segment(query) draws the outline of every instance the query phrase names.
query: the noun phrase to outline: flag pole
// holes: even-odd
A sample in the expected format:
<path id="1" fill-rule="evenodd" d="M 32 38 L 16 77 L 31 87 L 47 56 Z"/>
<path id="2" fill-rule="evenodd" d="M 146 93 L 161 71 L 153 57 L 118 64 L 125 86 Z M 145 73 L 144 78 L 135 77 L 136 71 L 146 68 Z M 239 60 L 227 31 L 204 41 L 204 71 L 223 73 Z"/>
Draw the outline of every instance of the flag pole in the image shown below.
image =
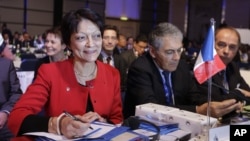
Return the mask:
<path id="1" fill-rule="evenodd" d="M 215 22 L 213 18 L 211 18 L 210 21 L 210 27 L 208 31 L 206 39 L 205 39 L 202 47 L 197 58 L 193 69 L 194 73 L 194 75 L 199 84 L 203 84 L 206 80 L 208 85 L 207 89 L 208 87 L 207 93 L 208 91 L 207 98 L 207 127 L 206 125 L 203 129 L 203 134 L 209 138 L 209 130 L 211 127 L 210 119 L 211 117 L 211 103 L 212 83 L 212 76 L 216 74 L 222 70 L 225 69 L 226 66 L 225 65 L 217 54 L 216 50 L 215 49 Z"/>
<path id="2" fill-rule="evenodd" d="M 207 104 L 208 102 L 207 111 L 207 120 L 208 122 L 206 127 L 208 128 L 206 128 L 207 132 L 206 130 L 207 141 L 209 140 L 209 133 L 211 122 L 210 124 L 211 112 L 211 101 L 212 85 L 212 77 L 208 78 L 208 97 Z M 211 74 L 212 72 L 213 67 L 212 65 L 208 65 L 208 76 L 209 76 L 213 75 Z M 212 27 L 213 32 L 214 30 L 215 22 L 213 18 L 211 18 L 210 20 L 210 24 Z M 213 47 L 214 49 L 214 44 Z M 213 33 L 214 35 L 214 32 Z"/>

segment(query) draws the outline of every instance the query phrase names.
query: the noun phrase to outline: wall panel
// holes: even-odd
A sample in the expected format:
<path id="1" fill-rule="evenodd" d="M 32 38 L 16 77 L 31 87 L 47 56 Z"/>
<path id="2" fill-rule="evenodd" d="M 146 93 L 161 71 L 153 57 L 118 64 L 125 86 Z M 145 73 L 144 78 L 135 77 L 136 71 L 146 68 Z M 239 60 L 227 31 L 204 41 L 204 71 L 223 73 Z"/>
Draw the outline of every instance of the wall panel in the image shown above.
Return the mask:
<path id="1" fill-rule="evenodd" d="M 106 19 L 105 22 L 107 24 L 116 25 L 118 28 L 120 33 L 125 35 L 126 37 L 133 36 L 131 37 L 136 37 L 139 32 L 139 23 L 135 21 L 122 21 L 118 19 L 119 20 L 115 19 Z"/>
<path id="2" fill-rule="evenodd" d="M 44 31 L 53 25 L 53 0 L 27 0 L 27 21 L 26 30 L 32 35 L 43 33 Z M 24 31 L 23 26 L 24 20 L 23 16 L 24 10 L 24 0 L 0 0 L 0 23 L 5 22 L 6 22 L 8 26 L 12 31 L 13 33 L 16 31 L 20 32 L 20 33 Z"/>
<path id="3" fill-rule="evenodd" d="M 250 0 L 240 0 L 240 2 L 233 0 L 226 0 L 226 7 L 225 16 L 225 20 L 227 24 L 238 28 L 246 28 L 250 29 Z"/>

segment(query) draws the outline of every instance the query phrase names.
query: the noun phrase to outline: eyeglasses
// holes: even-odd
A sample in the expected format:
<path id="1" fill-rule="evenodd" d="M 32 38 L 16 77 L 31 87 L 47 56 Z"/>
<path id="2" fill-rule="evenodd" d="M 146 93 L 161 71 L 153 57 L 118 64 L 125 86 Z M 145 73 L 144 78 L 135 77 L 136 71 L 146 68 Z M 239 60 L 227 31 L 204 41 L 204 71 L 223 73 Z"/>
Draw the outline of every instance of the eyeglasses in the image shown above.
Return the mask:
<path id="1" fill-rule="evenodd" d="M 164 51 L 166 55 L 166 56 L 170 57 L 174 55 L 175 53 L 179 55 L 183 52 L 184 48 L 183 50 L 183 47 L 180 48 L 176 50 L 171 49 L 167 50 Z"/>
<path id="2" fill-rule="evenodd" d="M 238 45 L 234 44 L 228 44 L 224 42 L 220 41 L 219 42 L 218 41 L 216 45 L 218 45 L 215 47 L 219 47 L 217 48 L 222 49 L 228 46 L 230 51 L 231 49 L 233 51 L 238 49 Z"/>

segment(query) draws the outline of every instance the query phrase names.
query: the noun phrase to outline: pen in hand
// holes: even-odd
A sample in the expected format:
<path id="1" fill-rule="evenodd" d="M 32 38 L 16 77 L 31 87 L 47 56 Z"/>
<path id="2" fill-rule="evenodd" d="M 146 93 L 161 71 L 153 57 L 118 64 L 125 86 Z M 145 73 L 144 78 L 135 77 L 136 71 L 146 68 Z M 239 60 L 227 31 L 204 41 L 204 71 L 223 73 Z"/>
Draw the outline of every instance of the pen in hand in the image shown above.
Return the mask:
<path id="1" fill-rule="evenodd" d="M 84 122 L 80 119 L 78 118 L 66 111 L 64 111 L 64 114 L 76 121 L 81 121 L 79 122 L 86 123 Z M 94 129 L 90 126 L 89 128 L 93 130 Z"/>

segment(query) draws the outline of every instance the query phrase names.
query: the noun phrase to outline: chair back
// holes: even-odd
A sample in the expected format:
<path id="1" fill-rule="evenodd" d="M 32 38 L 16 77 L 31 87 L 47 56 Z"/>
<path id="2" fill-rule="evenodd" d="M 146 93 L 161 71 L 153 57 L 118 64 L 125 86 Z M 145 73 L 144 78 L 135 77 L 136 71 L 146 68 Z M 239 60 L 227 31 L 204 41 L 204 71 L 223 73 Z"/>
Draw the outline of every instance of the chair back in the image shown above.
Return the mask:
<path id="1" fill-rule="evenodd" d="M 21 54 L 20 57 L 22 61 L 26 59 L 36 59 L 36 58 L 35 54 L 28 53 L 26 54 Z"/>
<path id="2" fill-rule="evenodd" d="M 36 59 L 24 59 L 23 61 L 22 59 L 21 65 L 19 71 L 35 71 L 35 70 L 37 66 L 38 60 Z"/>

